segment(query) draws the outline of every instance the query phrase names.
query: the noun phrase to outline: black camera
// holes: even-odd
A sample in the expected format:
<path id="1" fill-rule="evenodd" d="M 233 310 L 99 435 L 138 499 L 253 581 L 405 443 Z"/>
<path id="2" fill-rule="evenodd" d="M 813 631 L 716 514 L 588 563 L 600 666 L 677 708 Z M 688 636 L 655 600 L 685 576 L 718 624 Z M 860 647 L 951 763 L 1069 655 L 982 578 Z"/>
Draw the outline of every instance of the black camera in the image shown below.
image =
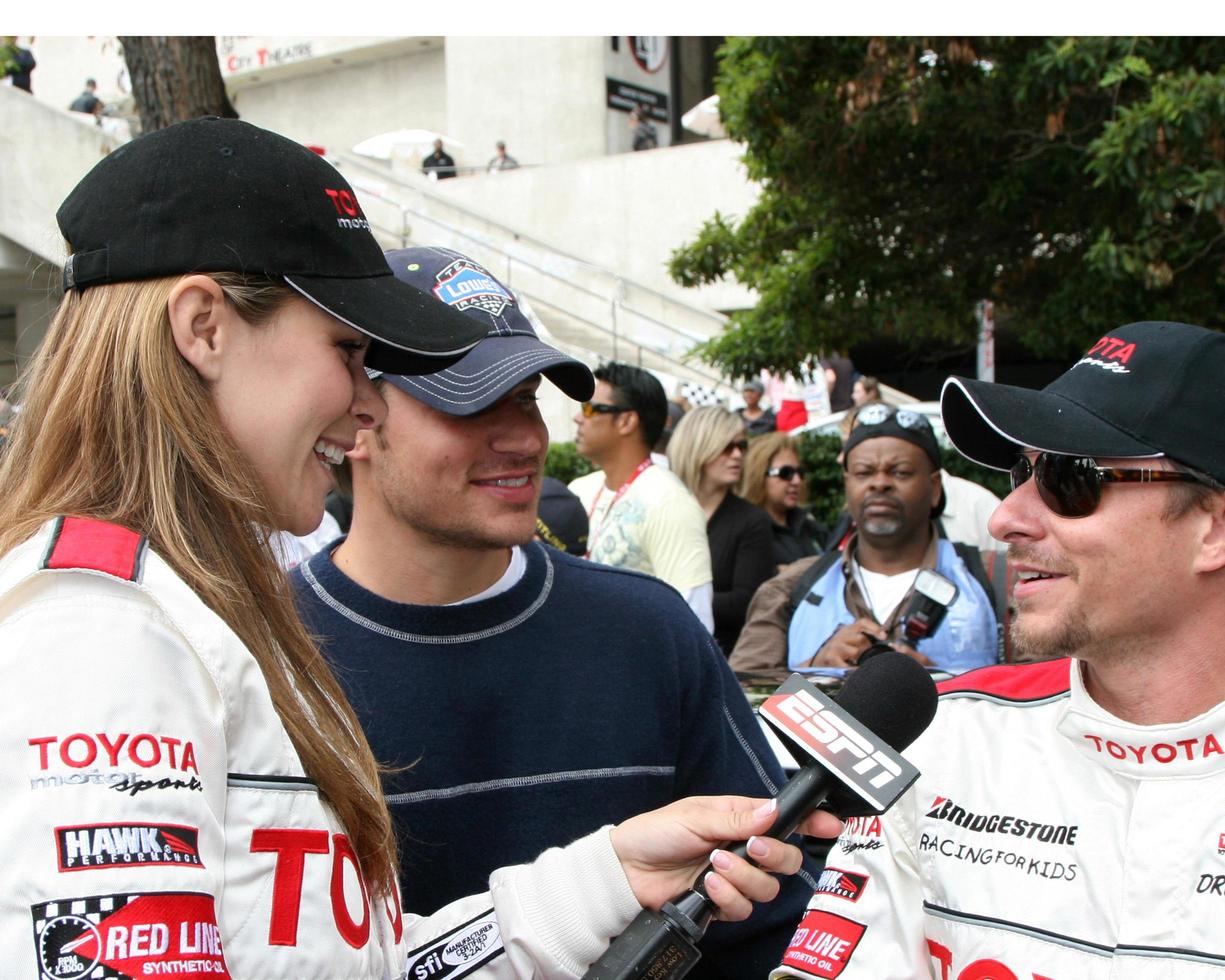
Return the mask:
<path id="1" fill-rule="evenodd" d="M 901 620 L 901 637 L 913 646 L 923 639 L 934 634 L 941 624 L 948 609 L 956 599 L 959 593 L 958 585 L 932 569 L 921 569 L 917 575 Z M 859 657 L 859 664 L 866 658 L 895 648 L 882 641 L 876 641 Z"/>

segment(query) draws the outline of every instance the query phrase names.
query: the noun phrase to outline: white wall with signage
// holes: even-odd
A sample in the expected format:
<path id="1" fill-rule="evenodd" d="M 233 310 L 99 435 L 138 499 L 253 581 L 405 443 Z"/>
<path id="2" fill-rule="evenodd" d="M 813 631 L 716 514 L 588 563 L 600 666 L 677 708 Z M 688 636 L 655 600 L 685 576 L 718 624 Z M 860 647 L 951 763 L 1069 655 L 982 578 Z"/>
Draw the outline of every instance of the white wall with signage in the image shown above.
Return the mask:
<path id="1" fill-rule="evenodd" d="M 671 123 L 673 112 L 672 61 L 675 56 L 671 38 L 662 36 L 648 37 L 621 36 L 605 39 L 605 59 L 607 126 L 607 153 L 630 152 L 633 142 L 633 128 L 630 123 L 630 112 L 636 105 L 644 110 L 655 129 L 659 147 L 671 145 Z"/>

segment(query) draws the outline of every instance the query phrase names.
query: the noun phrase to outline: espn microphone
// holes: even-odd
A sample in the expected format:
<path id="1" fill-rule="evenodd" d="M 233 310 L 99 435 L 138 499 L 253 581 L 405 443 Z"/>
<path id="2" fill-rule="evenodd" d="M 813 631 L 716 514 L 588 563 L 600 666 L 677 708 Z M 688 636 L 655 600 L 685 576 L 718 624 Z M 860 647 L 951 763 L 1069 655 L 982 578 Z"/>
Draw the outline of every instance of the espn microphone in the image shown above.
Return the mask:
<path id="1" fill-rule="evenodd" d="M 912 658 L 892 650 L 873 657 L 850 674 L 836 702 L 796 673 L 760 706 L 759 711 L 784 738 L 794 755 L 807 757 L 801 769 L 778 793 L 776 819 L 765 836 L 784 840 L 812 810 L 834 792 L 862 808 L 859 812 L 881 813 L 888 809 L 920 774 L 899 753 L 927 728 L 934 716 L 937 702 L 936 688 L 927 671 Z M 696 945 L 706 931 L 716 908 L 705 892 L 703 880 L 710 866 L 700 872 L 696 887 L 666 903 L 658 913 L 644 909 L 584 975 L 584 980 L 678 980 L 689 972 L 702 956 Z M 747 858 L 746 841 L 727 849 Z"/>

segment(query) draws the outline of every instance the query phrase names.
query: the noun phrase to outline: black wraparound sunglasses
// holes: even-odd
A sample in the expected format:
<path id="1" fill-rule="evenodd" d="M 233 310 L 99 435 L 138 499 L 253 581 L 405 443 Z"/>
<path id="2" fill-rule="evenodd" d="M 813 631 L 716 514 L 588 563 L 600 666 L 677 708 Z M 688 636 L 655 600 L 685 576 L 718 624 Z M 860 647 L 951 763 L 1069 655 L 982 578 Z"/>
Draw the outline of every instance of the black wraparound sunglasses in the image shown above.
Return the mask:
<path id="1" fill-rule="evenodd" d="M 1094 513 L 1100 501 L 1102 485 L 1106 483 L 1193 482 L 1206 483 L 1204 479 L 1192 473 L 1162 469 L 1099 467 L 1093 458 L 1041 452 L 1032 463 L 1028 456 L 1021 456 L 1009 471 L 1013 491 L 1034 476 L 1039 497 L 1057 515 L 1070 518 L 1084 517 Z"/>
<path id="2" fill-rule="evenodd" d="M 787 465 L 768 468 L 765 475 L 779 478 L 788 483 L 796 477 L 803 477 L 805 472 L 802 467 Z"/>

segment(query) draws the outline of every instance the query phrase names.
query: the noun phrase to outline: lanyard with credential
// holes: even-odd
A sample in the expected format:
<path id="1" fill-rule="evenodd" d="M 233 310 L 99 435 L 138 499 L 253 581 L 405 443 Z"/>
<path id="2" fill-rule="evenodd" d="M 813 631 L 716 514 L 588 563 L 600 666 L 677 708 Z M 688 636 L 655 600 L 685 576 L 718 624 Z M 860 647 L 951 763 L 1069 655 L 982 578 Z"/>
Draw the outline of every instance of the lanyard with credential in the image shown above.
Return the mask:
<path id="1" fill-rule="evenodd" d="M 596 541 L 616 505 L 629 489 L 635 480 L 647 469 L 653 464 L 652 459 L 648 456 L 635 469 L 628 479 L 620 486 L 602 517 L 600 524 L 594 533 L 589 532 L 588 541 L 588 548 L 585 554 L 585 558 L 590 558 Z M 589 524 L 595 512 L 599 501 L 605 487 L 601 484 L 588 512 Z"/>

